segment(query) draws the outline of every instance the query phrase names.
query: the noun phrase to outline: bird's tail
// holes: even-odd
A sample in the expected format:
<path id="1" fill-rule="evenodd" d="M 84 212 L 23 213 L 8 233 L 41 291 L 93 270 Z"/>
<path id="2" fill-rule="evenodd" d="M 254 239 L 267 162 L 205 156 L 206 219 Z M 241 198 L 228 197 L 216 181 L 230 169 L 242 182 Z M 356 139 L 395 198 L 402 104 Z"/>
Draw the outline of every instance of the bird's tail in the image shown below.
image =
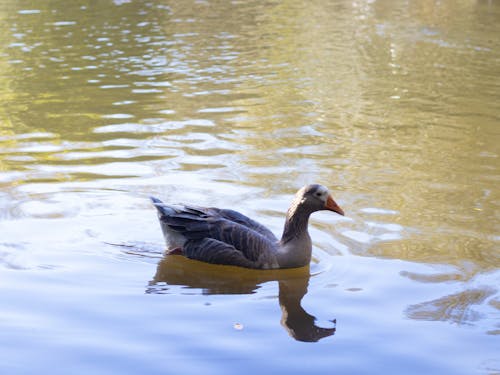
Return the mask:
<path id="1" fill-rule="evenodd" d="M 159 199 L 154 197 L 150 197 L 151 200 L 155 207 L 157 208 L 160 218 L 163 216 L 168 216 L 172 215 L 176 213 L 176 210 L 175 205 L 168 205 L 164 203 Z"/>
<path id="2" fill-rule="evenodd" d="M 163 202 L 159 199 L 155 197 L 151 196 L 150 198 L 153 203 L 153 204 L 157 205 L 158 204 L 163 204 Z"/>

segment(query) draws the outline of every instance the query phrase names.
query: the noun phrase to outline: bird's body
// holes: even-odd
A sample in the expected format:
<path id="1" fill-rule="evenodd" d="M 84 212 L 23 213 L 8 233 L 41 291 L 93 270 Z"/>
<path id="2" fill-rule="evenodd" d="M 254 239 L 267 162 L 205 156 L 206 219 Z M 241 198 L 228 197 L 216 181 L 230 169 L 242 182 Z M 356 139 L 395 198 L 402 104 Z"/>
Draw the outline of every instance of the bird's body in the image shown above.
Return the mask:
<path id="1" fill-rule="evenodd" d="M 311 240 L 307 230 L 308 219 L 311 213 L 320 210 L 330 210 L 343 215 L 342 209 L 337 205 L 328 192 L 327 188 L 321 185 L 308 185 L 298 191 L 287 214 L 282 239 L 278 240 L 271 231 L 257 222 L 240 213 L 229 209 L 209 208 L 181 204 L 173 205 L 165 204 L 155 198 L 151 198 L 157 209 L 162 230 L 166 241 L 168 253 L 178 253 L 190 258 L 210 263 L 230 265 L 261 269 L 291 268 L 304 266 L 310 263 L 312 248 Z"/>

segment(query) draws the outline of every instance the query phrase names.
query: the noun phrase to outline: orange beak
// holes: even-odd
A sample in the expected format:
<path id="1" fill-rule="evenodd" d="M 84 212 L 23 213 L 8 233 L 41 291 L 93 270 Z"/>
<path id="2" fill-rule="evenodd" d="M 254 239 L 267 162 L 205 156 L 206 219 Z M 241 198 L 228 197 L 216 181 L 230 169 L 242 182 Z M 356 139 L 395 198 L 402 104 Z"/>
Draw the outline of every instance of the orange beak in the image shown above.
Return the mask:
<path id="1" fill-rule="evenodd" d="M 325 205 L 325 209 L 328 210 L 335 212 L 343 216 L 344 216 L 344 212 L 333 199 L 331 195 L 329 195 L 327 199 L 327 201 Z"/>

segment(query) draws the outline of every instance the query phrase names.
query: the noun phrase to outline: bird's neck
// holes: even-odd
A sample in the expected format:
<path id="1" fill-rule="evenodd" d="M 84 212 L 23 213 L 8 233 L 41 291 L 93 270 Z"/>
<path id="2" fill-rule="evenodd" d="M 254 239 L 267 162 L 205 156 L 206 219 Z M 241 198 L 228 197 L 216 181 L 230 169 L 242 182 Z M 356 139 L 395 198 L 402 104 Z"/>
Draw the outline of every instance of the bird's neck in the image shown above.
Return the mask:
<path id="1" fill-rule="evenodd" d="M 312 246 L 310 237 L 307 229 L 308 227 L 308 220 L 311 212 L 306 211 L 301 205 L 292 205 L 288 211 L 280 244 L 278 254 L 277 254 L 280 267 L 300 267 L 309 264 L 311 258 Z"/>
<path id="2" fill-rule="evenodd" d="M 284 226 L 283 235 L 282 233 L 281 243 L 285 244 L 297 238 L 308 234 L 308 222 L 311 212 L 306 211 L 302 206 L 298 205 L 292 205 L 288 211 L 287 214 Z"/>

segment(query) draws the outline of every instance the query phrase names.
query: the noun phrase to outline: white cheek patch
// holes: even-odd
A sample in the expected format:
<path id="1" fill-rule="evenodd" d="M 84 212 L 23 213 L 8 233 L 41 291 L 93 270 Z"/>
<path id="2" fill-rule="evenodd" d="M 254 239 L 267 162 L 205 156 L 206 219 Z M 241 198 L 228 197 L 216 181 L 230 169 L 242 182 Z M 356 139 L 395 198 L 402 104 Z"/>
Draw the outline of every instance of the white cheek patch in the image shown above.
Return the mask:
<path id="1" fill-rule="evenodd" d="M 326 200 L 327 197 L 329 193 L 327 188 L 325 187 L 321 187 L 323 188 L 317 189 L 319 190 L 317 191 L 321 193 L 321 198 Z"/>

